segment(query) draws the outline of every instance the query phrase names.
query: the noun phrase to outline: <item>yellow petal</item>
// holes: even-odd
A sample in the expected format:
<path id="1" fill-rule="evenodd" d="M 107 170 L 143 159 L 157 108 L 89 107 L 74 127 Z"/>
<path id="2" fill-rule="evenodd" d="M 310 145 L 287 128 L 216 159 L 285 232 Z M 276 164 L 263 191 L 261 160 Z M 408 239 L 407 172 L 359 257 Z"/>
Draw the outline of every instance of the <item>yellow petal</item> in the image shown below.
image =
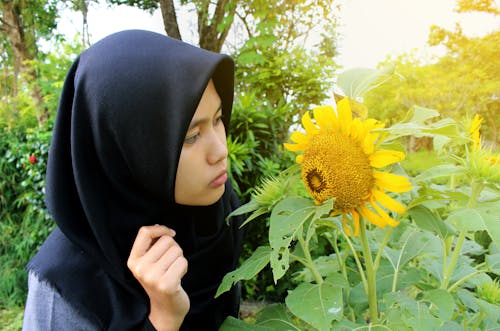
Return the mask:
<path id="1" fill-rule="evenodd" d="M 483 119 L 480 115 L 476 114 L 475 115 L 473 119 L 469 130 L 469 134 L 474 143 L 474 149 L 477 150 L 480 148 L 481 144 L 480 130 Z"/>
<path id="2" fill-rule="evenodd" d="M 349 130 L 352 120 L 352 114 L 349 100 L 347 97 L 338 102 L 337 107 L 338 117 L 340 125 L 341 131 L 346 134 L 348 134 Z"/>
<path id="3" fill-rule="evenodd" d="M 382 168 L 394 163 L 401 161 L 405 158 L 405 154 L 401 152 L 397 151 L 389 150 L 379 150 L 370 155 L 369 159 L 370 161 L 371 166 L 372 166 L 376 168 Z"/>
<path id="4" fill-rule="evenodd" d="M 351 236 L 351 232 L 348 226 L 347 225 L 347 219 L 345 215 L 345 213 L 342 217 L 342 225 L 345 232 L 348 236 Z"/>
<path id="5" fill-rule="evenodd" d="M 388 209 L 398 213 L 404 213 L 406 209 L 404 206 L 383 192 L 375 189 L 371 191 L 374 199 L 383 206 Z"/>
<path id="6" fill-rule="evenodd" d="M 487 161 L 492 165 L 500 165 L 500 156 L 494 156 L 487 158 Z"/>
<path id="7" fill-rule="evenodd" d="M 371 203 L 380 217 L 390 226 L 394 227 L 398 225 L 400 223 L 393 219 L 381 208 L 373 201 Z"/>
<path id="8" fill-rule="evenodd" d="M 290 151 L 296 152 L 297 151 L 302 151 L 304 149 L 302 145 L 300 144 L 296 144 L 284 143 L 283 145 L 285 149 L 289 150 Z"/>
<path id="9" fill-rule="evenodd" d="M 358 211 L 360 214 L 362 216 L 368 221 L 373 224 L 379 227 L 383 228 L 387 225 L 385 221 L 378 215 L 376 214 L 368 208 L 363 204 L 358 207 Z"/>
<path id="10" fill-rule="evenodd" d="M 359 118 L 354 118 L 351 123 L 349 136 L 353 138 L 353 140 L 357 141 L 361 140 L 358 138 L 362 137 L 363 125 L 363 124 Z"/>
<path id="11" fill-rule="evenodd" d="M 315 108 L 313 111 L 314 117 L 318 126 L 323 130 L 338 130 L 338 121 L 331 106 L 322 106 Z"/>
<path id="12" fill-rule="evenodd" d="M 305 130 L 307 135 L 312 136 L 316 134 L 319 130 L 318 129 L 314 124 L 311 119 L 309 112 L 307 112 L 303 115 L 302 120 L 302 124 Z"/>
<path id="13" fill-rule="evenodd" d="M 309 143 L 310 139 L 310 137 L 299 131 L 294 131 L 290 137 L 291 138 L 289 139 L 298 144 L 306 145 Z"/>
<path id="14" fill-rule="evenodd" d="M 377 134 L 370 133 L 366 135 L 362 143 L 362 148 L 364 153 L 368 155 L 372 154 L 374 152 L 375 146 L 375 142 L 378 138 L 379 135 Z"/>
<path id="15" fill-rule="evenodd" d="M 356 238 L 359 234 L 360 226 L 359 217 L 360 217 L 358 213 L 355 211 L 353 211 L 351 212 L 354 224 L 355 229 L 354 230 L 354 235 Z"/>
<path id="16" fill-rule="evenodd" d="M 296 163 L 301 164 L 302 164 L 304 158 L 303 154 L 299 154 L 301 155 L 297 155 L 295 161 L 296 159 Z"/>
<path id="17" fill-rule="evenodd" d="M 409 181 L 406 177 L 385 172 L 373 171 L 373 175 L 375 179 L 375 185 L 384 190 L 401 193 L 402 192 L 406 192 L 411 190 L 411 185 Z"/>

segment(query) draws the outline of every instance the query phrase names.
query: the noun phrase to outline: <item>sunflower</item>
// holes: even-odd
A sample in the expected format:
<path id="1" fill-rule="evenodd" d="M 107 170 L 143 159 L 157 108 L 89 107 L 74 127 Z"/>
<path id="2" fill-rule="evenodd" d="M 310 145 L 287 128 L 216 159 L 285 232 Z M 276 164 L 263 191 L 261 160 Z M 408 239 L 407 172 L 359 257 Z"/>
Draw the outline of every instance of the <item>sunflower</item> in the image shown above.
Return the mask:
<path id="1" fill-rule="evenodd" d="M 481 126 L 483 119 L 480 115 L 476 114 L 475 115 L 471 122 L 468 133 L 470 138 L 472 141 L 472 150 L 469 157 L 471 161 L 469 165 L 474 176 L 493 181 L 500 181 L 500 176 L 499 168 L 500 164 L 500 156 L 493 155 L 491 149 L 482 146 L 481 133 L 480 135 Z"/>
<path id="2" fill-rule="evenodd" d="M 469 135 L 473 142 L 474 150 L 479 150 L 481 146 L 481 141 L 480 130 L 483 119 L 480 115 L 476 114 L 475 115 L 471 123 L 469 130 Z"/>
<path id="3" fill-rule="evenodd" d="M 347 215 L 351 214 L 354 228 L 354 236 L 358 235 L 359 229 L 359 218 L 363 217 L 371 223 L 382 228 L 388 225 L 394 227 L 399 223 L 392 218 L 385 209 L 400 213 L 405 212 L 405 207 L 386 193 L 386 191 L 399 193 L 408 191 L 412 188 L 409 180 L 405 177 L 381 171 L 381 169 L 404 159 L 405 154 L 399 151 L 376 149 L 379 144 L 379 133 L 371 131 L 377 128 L 383 128 L 382 124 L 373 119 L 362 120 L 358 118 L 353 118 L 348 98 L 343 98 L 337 105 L 337 114 L 331 106 L 322 106 L 315 108 L 313 112 L 315 124 L 307 111 L 302 118 L 302 123 L 305 133 L 298 131 L 293 132 L 290 139 L 296 144 L 284 144 L 285 148 L 293 152 L 304 151 L 296 157 L 297 163 L 301 164 L 302 179 L 308 191 L 318 205 L 328 199 L 335 198 L 331 215 L 342 215 L 343 227 L 347 234 L 352 235 L 347 223 Z"/>

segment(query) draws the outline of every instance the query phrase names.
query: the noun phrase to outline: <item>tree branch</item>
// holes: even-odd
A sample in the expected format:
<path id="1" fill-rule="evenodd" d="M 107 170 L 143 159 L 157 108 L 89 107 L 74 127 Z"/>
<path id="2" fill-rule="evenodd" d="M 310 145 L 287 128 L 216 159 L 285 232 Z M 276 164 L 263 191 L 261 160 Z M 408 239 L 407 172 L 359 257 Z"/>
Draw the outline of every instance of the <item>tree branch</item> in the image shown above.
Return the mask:
<path id="1" fill-rule="evenodd" d="M 167 35 L 178 40 L 182 40 L 177 20 L 175 8 L 173 0 L 160 0 L 160 6 L 163 20 L 165 29 Z"/>

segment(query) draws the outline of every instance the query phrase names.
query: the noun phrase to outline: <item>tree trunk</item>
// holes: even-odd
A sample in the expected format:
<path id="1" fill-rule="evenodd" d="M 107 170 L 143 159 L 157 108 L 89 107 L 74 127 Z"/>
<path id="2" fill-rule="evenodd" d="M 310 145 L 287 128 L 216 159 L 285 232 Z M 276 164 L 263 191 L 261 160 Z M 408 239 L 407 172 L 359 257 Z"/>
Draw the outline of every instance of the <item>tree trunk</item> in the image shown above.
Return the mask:
<path id="1" fill-rule="evenodd" d="M 198 21 L 199 43 L 202 48 L 219 53 L 221 50 L 231 26 L 236 10 L 237 0 L 218 0 L 215 9 L 212 19 L 208 19 L 209 8 L 208 10 L 209 1 L 205 1 L 203 6 L 198 7 Z M 230 22 L 221 27 L 221 25 L 226 17 L 230 17 Z M 222 27 L 222 31 L 218 29 Z"/>
<path id="2" fill-rule="evenodd" d="M 24 29 L 22 23 L 22 14 L 18 6 L 15 1 L 2 1 L 2 9 L 3 13 L 2 22 L 3 32 L 6 33 L 12 45 L 14 53 L 14 63 L 19 64 L 21 72 L 24 76 L 28 83 L 37 81 L 37 74 L 35 70 L 28 61 L 35 59 L 34 56 L 30 52 L 25 39 Z M 49 117 L 48 110 L 45 106 L 42 92 L 39 85 L 35 83 L 36 84 L 32 84 L 31 95 L 37 106 L 36 114 L 39 125 L 43 124 Z"/>
<path id="3" fill-rule="evenodd" d="M 160 0 L 160 6 L 163 20 L 165 29 L 167 35 L 178 40 L 182 40 L 178 25 L 175 9 L 174 5 L 173 0 Z"/>

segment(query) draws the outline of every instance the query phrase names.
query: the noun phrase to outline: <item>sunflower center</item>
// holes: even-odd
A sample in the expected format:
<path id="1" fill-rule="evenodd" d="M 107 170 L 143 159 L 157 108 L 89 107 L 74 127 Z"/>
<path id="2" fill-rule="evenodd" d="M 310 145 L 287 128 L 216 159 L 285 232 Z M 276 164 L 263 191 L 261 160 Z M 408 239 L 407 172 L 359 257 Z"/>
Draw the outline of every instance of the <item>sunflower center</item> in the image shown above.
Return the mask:
<path id="1" fill-rule="evenodd" d="M 321 133 L 313 137 L 304 152 L 302 164 L 302 177 L 308 191 L 318 202 L 322 202 L 330 198 L 336 197 L 334 208 L 344 211 L 348 211 L 360 205 L 364 199 L 368 196 L 372 189 L 374 184 L 373 172 L 368 157 L 363 151 L 360 145 L 348 137 L 338 132 L 329 132 Z"/>

